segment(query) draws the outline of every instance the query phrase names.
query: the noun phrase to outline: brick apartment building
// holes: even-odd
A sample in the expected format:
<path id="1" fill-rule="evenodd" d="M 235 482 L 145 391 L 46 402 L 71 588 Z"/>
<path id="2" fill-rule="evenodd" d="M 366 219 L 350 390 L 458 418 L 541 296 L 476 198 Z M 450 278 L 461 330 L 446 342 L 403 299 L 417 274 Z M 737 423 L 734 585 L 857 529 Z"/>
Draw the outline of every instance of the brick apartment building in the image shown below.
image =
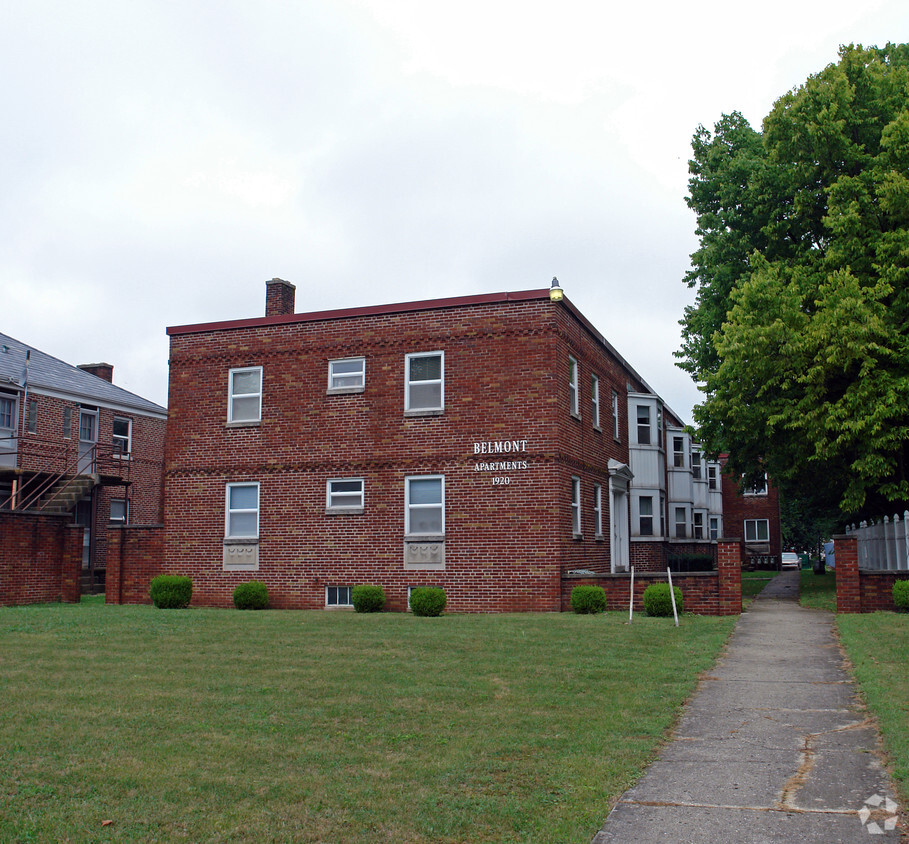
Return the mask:
<path id="1" fill-rule="evenodd" d="M 169 569 L 194 578 L 194 604 L 229 605 L 235 585 L 254 578 L 267 583 L 272 606 L 302 608 L 348 606 L 352 585 L 375 582 L 385 589 L 390 609 L 405 610 L 411 586 L 444 586 L 452 611 L 558 611 L 563 578 L 570 573 L 658 569 L 685 555 L 710 552 L 723 527 L 717 465 L 705 462 L 678 419 L 644 381 L 557 288 L 310 313 L 294 314 L 294 286 L 277 278 L 267 283 L 265 317 L 171 328 L 169 417 L 165 464 L 165 558 Z"/>
<path id="2" fill-rule="evenodd" d="M 722 506 L 728 533 L 742 538 L 744 542 L 744 552 L 743 567 L 750 569 L 780 569 L 782 545 L 779 495 L 778 490 L 765 475 L 754 487 L 743 486 L 742 480 L 722 471 Z M 720 463 L 725 467 L 727 455 L 720 455 Z"/>
<path id="3" fill-rule="evenodd" d="M 27 520 L 40 514 L 43 524 L 54 518 L 83 525 L 82 587 L 87 591 L 103 591 L 109 525 L 136 522 L 150 524 L 162 522 L 162 481 L 166 409 L 113 384 L 113 367 L 107 363 L 72 366 L 8 336 L 0 333 L 0 525 L 8 548 L 13 542 L 13 535 L 28 533 Z M 0 602 L 18 602 L 16 565 L 28 565 L 28 559 L 3 563 Z M 40 556 L 44 550 L 23 551 Z"/>

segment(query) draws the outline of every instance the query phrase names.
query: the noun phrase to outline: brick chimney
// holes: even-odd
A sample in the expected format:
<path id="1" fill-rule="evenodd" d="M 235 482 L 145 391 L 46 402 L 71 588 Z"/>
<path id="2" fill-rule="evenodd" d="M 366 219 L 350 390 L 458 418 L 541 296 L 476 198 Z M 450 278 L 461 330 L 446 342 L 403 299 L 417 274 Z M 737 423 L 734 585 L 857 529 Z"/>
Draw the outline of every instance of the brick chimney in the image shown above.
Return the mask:
<path id="1" fill-rule="evenodd" d="M 83 364 L 78 365 L 77 368 L 111 383 L 113 382 L 113 364 L 103 363 Z"/>
<path id="2" fill-rule="evenodd" d="M 266 282 L 267 290 L 265 316 L 289 315 L 295 312 L 295 286 L 289 282 L 278 278 L 274 278 Z"/>

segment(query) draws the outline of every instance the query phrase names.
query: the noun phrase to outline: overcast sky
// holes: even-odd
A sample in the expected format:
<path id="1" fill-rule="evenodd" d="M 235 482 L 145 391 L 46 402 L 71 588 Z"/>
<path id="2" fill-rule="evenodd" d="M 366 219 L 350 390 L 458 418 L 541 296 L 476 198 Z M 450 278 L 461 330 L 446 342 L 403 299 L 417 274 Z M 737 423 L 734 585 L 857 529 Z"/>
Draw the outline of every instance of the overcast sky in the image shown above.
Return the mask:
<path id="1" fill-rule="evenodd" d="M 643 3 L 464 0 L 443 5 L 432 0 L 180 0 L 29 1 L 5 4 L 0 25 L 0 167 L 0 331 L 73 364 L 106 361 L 115 365 L 115 383 L 154 401 L 167 403 L 167 326 L 264 315 L 265 279 L 280 277 L 297 284 L 297 312 L 544 287 L 557 275 L 568 296 L 675 411 L 688 420 L 698 391 L 671 355 L 680 343 L 678 319 L 694 295 L 681 283 L 696 243 L 693 216 L 685 204 L 691 138 L 699 123 L 711 127 L 722 113 L 739 109 L 757 129 L 777 98 L 836 59 L 839 44 L 909 41 L 909 13 L 904 0 L 768 0 L 761 4 L 706 1 Z"/>

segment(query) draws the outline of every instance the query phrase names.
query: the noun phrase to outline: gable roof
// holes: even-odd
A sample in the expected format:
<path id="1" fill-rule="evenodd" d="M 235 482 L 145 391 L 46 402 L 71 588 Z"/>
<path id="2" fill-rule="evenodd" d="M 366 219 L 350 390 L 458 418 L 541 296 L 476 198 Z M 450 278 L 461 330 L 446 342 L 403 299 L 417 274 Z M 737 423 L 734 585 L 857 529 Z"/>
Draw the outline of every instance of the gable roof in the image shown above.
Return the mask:
<path id="1" fill-rule="evenodd" d="M 28 389 L 74 401 L 83 402 L 166 419 L 167 412 L 165 408 L 74 366 L 66 363 L 0 332 L 0 389 L 7 387 L 19 390 L 26 385 L 26 358 L 30 350 L 27 371 L 27 383 Z"/>

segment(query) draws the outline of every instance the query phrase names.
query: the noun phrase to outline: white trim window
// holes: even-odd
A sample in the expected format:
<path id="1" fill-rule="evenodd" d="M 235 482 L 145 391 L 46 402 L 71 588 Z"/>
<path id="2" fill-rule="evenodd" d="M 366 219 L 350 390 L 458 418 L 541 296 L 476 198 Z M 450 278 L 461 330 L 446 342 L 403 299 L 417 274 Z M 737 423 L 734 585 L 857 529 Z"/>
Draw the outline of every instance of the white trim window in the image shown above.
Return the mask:
<path id="1" fill-rule="evenodd" d="M 602 488 L 600 484 L 594 484 L 593 489 L 593 502 L 594 526 L 595 536 L 600 537 L 603 535 L 602 530 Z"/>
<path id="2" fill-rule="evenodd" d="M 600 410 L 599 387 L 599 377 L 596 375 L 591 375 L 591 382 L 592 410 L 592 421 L 593 427 L 599 429 L 600 425 Z"/>
<path id="3" fill-rule="evenodd" d="M 660 531 L 659 535 L 662 537 L 666 537 L 666 507 L 665 494 L 660 492 L 659 501 L 659 506 L 660 510 L 659 515 Z"/>
<path id="4" fill-rule="evenodd" d="M 332 360 L 328 364 L 328 393 L 341 393 L 362 392 L 365 388 L 365 357 L 361 357 Z"/>
<path id="5" fill-rule="evenodd" d="M 114 416 L 112 426 L 112 438 L 113 452 L 114 456 L 129 456 L 131 453 L 132 420 L 130 418 Z"/>
<path id="6" fill-rule="evenodd" d="M 640 536 L 653 536 L 654 521 L 653 518 L 653 496 L 640 496 L 638 500 L 639 512 L 639 532 Z"/>
<path id="7" fill-rule="evenodd" d="M 126 524 L 128 521 L 128 501 L 124 498 L 122 499 L 112 499 L 110 503 L 110 508 L 109 521 L 113 523 Z"/>
<path id="8" fill-rule="evenodd" d="M 439 351 L 429 353 L 407 354 L 405 358 L 405 411 L 414 413 L 441 412 L 444 408 L 444 352 Z"/>
<path id="9" fill-rule="evenodd" d="M 231 369 L 229 374 L 228 423 L 252 423 L 261 421 L 262 395 L 262 366 Z"/>
<path id="10" fill-rule="evenodd" d="M 704 516 L 703 512 L 694 511 L 693 516 L 693 539 L 704 539 Z"/>
<path id="11" fill-rule="evenodd" d="M 352 587 L 348 586 L 326 586 L 326 607 L 352 607 L 351 591 Z"/>
<path id="12" fill-rule="evenodd" d="M 410 536 L 444 536 L 445 528 L 444 509 L 444 475 L 431 475 L 429 476 L 414 476 L 405 478 L 405 535 Z"/>
<path id="13" fill-rule="evenodd" d="M 227 483 L 226 490 L 225 536 L 229 539 L 258 539 L 259 533 L 259 482 L 245 483 Z"/>
<path id="14" fill-rule="evenodd" d="M 37 429 L 38 403 L 34 398 L 27 401 L 27 433 L 32 434 L 37 434 Z"/>
<path id="15" fill-rule="evenodd" d="M 674 507 L 675 537 L 685 539 L 688 535 L 687 516 L 686 507 Z"/>
<path id="16" fill-rule="evenodd" d="M 762 496 L 767 495 L 767 476 L 764 472 L 752 486 L 745 486 L 743 489 L 743 494 L 747 496 Z M 744 484 L 746 475 L 742 475 L 743 483 Z"/>
<path id="17" fill-rule="evenodd" d="M 572 532 L 575 537 L 581 537 L 581 506 L 580 479 L 572 475 L 571 482 L 571 514 Z"/>
<path id="18" fill-rule="evenodd" d="M 673 468 L 685 468 L 685 447 L 684 438 L 681 436 L 673 436 Z"/>
<path id="19" fill-rule="evenodd" d="M 326 508 L 331 511 L 362 512 L 364 508 L 364 480 L 360 478 L 345 478 L 341 479 L 331 479 L 326 482 Z"/>
<path id="20" fill-rule="evenodd" d="M 651 445 L 651 418 L 650 407 L 646 405 L 636 405 L 637 437 L 637 443 L 643 445 Z"/>
<path id="21" fill-rule="evenodd" d="M 769 543 L 769 519 L 746 519 L 744 523 L 745 541 L 755 543 Z"/>
<path id="22" fill-rule="evenodd" d="M 569 388 L 570 414 L 577 417 L 580 417 L 578 388 L 579 380 L 579 368 L 577 360 L 572 356 L 569 355 Z"/>
<path id="23" fill-rule="evenodd" d="M 616 441 L 620 440 L 619 411 L 619 396 L 617 391 L 612 390 L 611 394 L 612 408 L 612 418 L 613 436 Z"/>
<path id="24" fill-rule="evenodd" d="M 719 539 L 720 533 L 720 519 L 716 516 L 711 516 L 709 519 L 709 539 L 714 540 Z"/>
<path id="25" fill-rule="evenodd" d="M 0 394 L 0 429 L 5 435 L 9 436 L 17 427 L 16 411 L 17 401 L 15 396 Z"/>
<path id="26" fill-rule="evenodd" d="M 700 451 L 693 449 L 691 453 L 691 469 L 693 478 L 700 481 L 702 477 L 702 456 Z"/>
<path id="27" fill-rule="evenodd" d="M 713 491 L 718 490 L 718 467 L 715 465 L 707 465 L 708 490 Z"/>

